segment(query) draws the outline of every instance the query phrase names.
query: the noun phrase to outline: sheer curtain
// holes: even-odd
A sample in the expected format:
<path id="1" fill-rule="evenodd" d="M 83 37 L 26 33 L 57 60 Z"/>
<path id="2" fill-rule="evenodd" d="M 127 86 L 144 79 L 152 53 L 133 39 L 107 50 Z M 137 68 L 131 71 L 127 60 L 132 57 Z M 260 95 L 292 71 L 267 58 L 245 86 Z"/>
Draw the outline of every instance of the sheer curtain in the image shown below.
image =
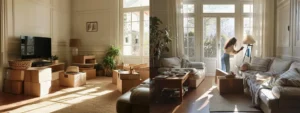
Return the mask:
<path id="1" fill-rule="evenodd" d="M 267 57 L 273 57 L 275 54 L 275 49 L 274 45 L 275 41 L 275 34 L 274 36 L 275 30 L 275 5 L 275 1 L 273 0 L 253 0 L 253 37 L 255 38 L 256 42 L 253 49 L 254 56 Z"/>
<path id="2" fill-rule="evenodd" d="M 183 15 L 182 11 L 183 3 L 184 0 L 168 0 L 168 19 L 169 21 L 168 26 L 171 32 L 170 33 L 171 37 L 173 38 L 172 43 L 172 47 L 171 45 L 172 51 L 172 55 L 175 56 L 181 57 L 183 54 L 183 36 L 184 38 L 183 29 Z"/>

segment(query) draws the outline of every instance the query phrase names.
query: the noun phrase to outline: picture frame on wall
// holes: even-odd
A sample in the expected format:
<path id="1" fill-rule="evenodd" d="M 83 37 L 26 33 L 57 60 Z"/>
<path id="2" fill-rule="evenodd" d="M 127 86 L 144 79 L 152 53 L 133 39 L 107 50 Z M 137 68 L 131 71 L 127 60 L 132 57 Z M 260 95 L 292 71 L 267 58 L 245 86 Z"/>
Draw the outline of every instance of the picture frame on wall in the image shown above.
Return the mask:
<path id="1" fill-rule="evenodd" d="M 89 32 L 97 32 L 98 30 L 98 22 L 96 21 L 92 21 L 94 22 L 86 22 L 86 31 Z"/>

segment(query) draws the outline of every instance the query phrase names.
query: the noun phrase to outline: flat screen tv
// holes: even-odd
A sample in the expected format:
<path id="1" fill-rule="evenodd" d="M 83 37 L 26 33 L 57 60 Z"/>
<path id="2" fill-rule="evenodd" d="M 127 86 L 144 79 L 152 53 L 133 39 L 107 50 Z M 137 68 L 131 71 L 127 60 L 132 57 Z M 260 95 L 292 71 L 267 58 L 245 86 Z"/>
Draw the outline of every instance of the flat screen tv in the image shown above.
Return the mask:
<path id="1" fill-rule="evenodd" d="M 43 37 L 29 36 L 21 36 L 21 58 L 24 59 L 41 58 L 51 58 L 51 38 L 47 37 Z"/>

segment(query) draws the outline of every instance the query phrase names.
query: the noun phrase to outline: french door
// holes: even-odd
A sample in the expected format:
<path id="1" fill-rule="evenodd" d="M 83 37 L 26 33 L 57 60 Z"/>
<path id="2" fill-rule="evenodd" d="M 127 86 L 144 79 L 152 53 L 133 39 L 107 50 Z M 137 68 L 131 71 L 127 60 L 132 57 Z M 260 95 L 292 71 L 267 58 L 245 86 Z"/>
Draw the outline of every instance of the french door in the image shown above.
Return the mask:
<path id="1" fill-rule="evenodd" d="M 204 15 L 202 25 L 204 26 L 202 27 L 203 37 L 202 45 L 203 51 L 202 50 L 203 60 L 206 65 L 207 69 L 208 70 L 206 70 L 208 74 L 214 74 L 216 69 L 221 67 L 221 58 L 224 52 L 224 46 L 227 41 L 231 38 L 236 36 L 235 17 L 217 16 L 205 16 Z M 233 56 L 231 56 L 230 60 L 231 68 L 232 70 L 233 65 L 235 62 L 233 58 Z"/>

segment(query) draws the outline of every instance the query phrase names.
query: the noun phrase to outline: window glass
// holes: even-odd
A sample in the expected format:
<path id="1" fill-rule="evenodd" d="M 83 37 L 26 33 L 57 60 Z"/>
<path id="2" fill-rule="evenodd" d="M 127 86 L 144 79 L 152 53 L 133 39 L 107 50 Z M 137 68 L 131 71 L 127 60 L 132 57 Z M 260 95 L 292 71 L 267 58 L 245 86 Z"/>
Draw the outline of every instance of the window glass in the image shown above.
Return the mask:
<path id="1" fill-rule="evenodd" d="M 244 4 L 243 7 L 243 13 L 253 13 L 253 5 L 251 4 Z"/>
<path id="2" fill-rule="evenodd" d="M 183 7 L 183 12 L 186 13 L 194 13 L 194 4 L 184 4 Z"/>
<path id="3" fill-rule="evenodd" d="M 203 7 L 203 13 L 234 13 L 235 11 L 235 6 L 234 4 L 226 5 L 222 5 L 208 4 L 204 4 Z"/>
<path id="4" fill-rule="evenodd" d="M 145 6 L 149 6 L 149 0 L 123 0 L 123 6 L 124 8 L 137 7 Z"/>

